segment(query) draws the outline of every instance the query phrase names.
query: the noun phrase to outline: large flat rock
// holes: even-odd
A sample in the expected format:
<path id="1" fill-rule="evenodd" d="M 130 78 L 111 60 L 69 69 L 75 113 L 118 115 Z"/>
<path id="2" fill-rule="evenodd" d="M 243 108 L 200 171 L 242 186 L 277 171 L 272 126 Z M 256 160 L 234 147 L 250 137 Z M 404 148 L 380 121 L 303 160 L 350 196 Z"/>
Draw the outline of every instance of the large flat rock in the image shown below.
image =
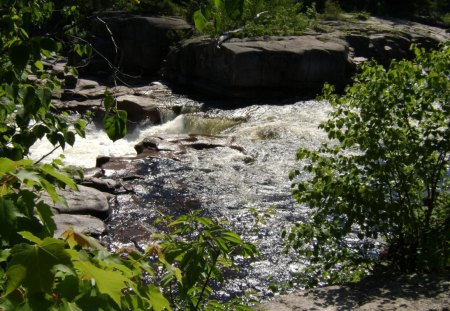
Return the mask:
<path id="1" fill-rule="evenodd" d="M 57 228 L 54 234 L 55 238 L 61 236 L 64 232 L 70 228 L 72 228 L 77 232 L 87 234 L 94 237 L 98 237 L 102 235 L 106 232 L 106 226 L 101 219 L 88 215 L 57 214 L 53 218 L 56 224 Z"/>
<path id="2" fill-rule="evenodd" d="M 67 206 L 60 203 L 54 204 L 47 195 L 43 195 L 44 200 L 60 214 L 75 214 L 90 215 L 104 219 L 108 217 L 110 212 L 110 207 L 106 195 L 102 192 L 96 189 L 79 185 L 78 186 L 79 191 L 67 190 L 58 190 L 59 195 L 65 198 Z"/>
<path id="3" fill-rule="evenodd" d="M 227 95 L 258 94 L 263 89 L 264 93 L 282 91 L 287 89 L 302 90 L 321 88 L 325 82 L 340 86 L 344 86 L 355 68 L 351 59 L 349 46 L 345 41 L 324 35 L 319 36 L 279 37 L 242 39 L 232 39 L 219 45 L 215 41 L 202 38 L 197 38 L 186 41 L 181 48 L 169 55 L 168 60 L 167 76 L 179 83 L 190 85 L 206 90 Z"/>

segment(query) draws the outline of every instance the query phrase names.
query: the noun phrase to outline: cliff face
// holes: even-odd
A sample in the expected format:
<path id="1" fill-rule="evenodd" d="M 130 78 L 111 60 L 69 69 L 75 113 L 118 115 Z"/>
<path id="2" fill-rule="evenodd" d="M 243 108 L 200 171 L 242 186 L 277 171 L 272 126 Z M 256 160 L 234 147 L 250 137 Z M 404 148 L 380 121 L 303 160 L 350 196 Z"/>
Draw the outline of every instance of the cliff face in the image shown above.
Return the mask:
<path id="1" fill-rule="evenodd" d="M 372 17 L 365 21 L 323 21 L 319 26 L 320 31 L 307 31 L 303 36 L 289 37 L 267 37 L 238 39 L 234 38 L 221 42 L 203 38 L 197 38 L 185 41 L 183 45 L 169 54 L 165 68 L 165 76 L 176 83 L 192 86 L 202 91 L 228 96 L 246 96 L 253 97 L 289 92 L 300 94 L 309 91 L 319 91 L 325 82 L 341 87 L 346 85 L 356 69 L 355 64 L 370 59 L 374 59 L 381 64 L 387 65 L 394 59 L 412 58 L 413 54 L 410 50 L 411 44 L 415 43 L 426 48 L 434 48 L 449 38 L 449 34 L 442 29 L 399 20 L 386 20 Z"/>
<path id="2" fill-rule="evenodd" d="M 192 35 L 192 27 L 185 21 L 180 18 L 168 17 L 156 17 L 117 12 L 111 12 L 95 19 L 92 28 L 92 43 L 98 54 L 88 65 L 80 68 L 81 72 L 94 75 L 124 73 L 144 77 L 160 75 L 178 85 L 194 88 L 198 92 L 208 93 L 228 97 L 261 97 L 291 94 L 296 95 L 317 94 L 325 82 L 333 84 L 339 88 L 345 86 L 355 72 L 357 63 L 370 59 L 374 59 L 381 64 L 387 66 L 394 59 L 410 58 L 414 56 L 410 49 L 411 44 L 415 43 L 426 48 L 434 48 L 450 38 L 450 34 L 443 29 L 406 21 L 371 17 L 364 21 L 352 19 L 350 15 L 341 21 L 321 21 L 314 30 L 307 30 L 302 36 L 288 37 L 260 37 L 239 39 L 225 36 L 219 41 L 211 38 L 199 37 L 183 40 Z"/>

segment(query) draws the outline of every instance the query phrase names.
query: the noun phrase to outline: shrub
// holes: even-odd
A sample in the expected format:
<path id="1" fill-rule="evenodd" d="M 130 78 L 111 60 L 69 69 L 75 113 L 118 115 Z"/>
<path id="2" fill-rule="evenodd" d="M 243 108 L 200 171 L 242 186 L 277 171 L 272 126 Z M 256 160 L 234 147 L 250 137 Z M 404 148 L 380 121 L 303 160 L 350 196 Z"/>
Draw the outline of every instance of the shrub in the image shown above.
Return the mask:
<path id="1" fill-rule="evenodd" d="M 264 1 L 260 0 L 250 1 L 235 0 L 225 1 L 211 1 L 193 14 L 193 20 L 198 31 L 212 36 L 218 36 L 230 31 L 240 30 L 233 33 L 237 36 L 242 37 L 273 35 L 299 35 L 308 27 L 314 24 L 315 11 L 314 6 L 305 9 L 301 3 L 293 0 L 278 0 Z"/>
<path id="2" fill-rule="evenodd" d="M 291 173 L 294 198 L 312 208 L 308 222 L 294 226 L 288 235 L 288 243 L 301 255 L 311 258 L 313 263 L 309 270 L 332 282 L 356 279 L 382 264 L 387 264 L 389 268 L 404 271 L 438 271 L 449 266 L 450 218 L 449 181 L 450 143 L 450 45 L 446 44 L 438 51 L 427 53 L 422 49 L 414 48 L 417 58 L 413 61 L 394 61 L 388 70 L 373 63 L 365 64 L 351 87 L 347 87 L 343 96 L 334 95 L 330 86 L 325 86 L 324 97 L 329 100 L 334 109 L 329 120 L 320 125 L 332 140 L 324 143 L 318 150 L 299 148 L 297 158 L 302 161 L 301 168 Z"/>
<path id="3" fill-rule="evenodd" d="M 322 15 L 323 19 L 337 20 L 341 19 L 341 15 L 343 12 L 338 2 L 337 2 L 333 0 L 326 0 L 324 4 L 324 11 Z"/>

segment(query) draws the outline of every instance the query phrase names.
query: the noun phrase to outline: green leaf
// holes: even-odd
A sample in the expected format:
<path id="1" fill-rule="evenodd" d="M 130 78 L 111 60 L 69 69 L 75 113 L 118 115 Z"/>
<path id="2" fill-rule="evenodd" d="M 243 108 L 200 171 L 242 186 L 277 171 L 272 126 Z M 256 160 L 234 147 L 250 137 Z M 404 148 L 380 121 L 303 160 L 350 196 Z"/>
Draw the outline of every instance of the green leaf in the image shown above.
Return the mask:
<path id="1" fill-rule="evenodd" d="M 24 70 L 29 60 L 31 50 L 28 44 L 23 44 L 25 43 L 21 42 L 17 44 L 16 44 L 10 48 L 9 52 L 9 56 L 12 63 L 16 69 L 16 70 L 20 71 Z"/>
<path id="2" fill-rule="evenodd" d="M 60 311 L 84 311 L 76 305 L 77 304 L 72 302 L 68 302 L 64 300 L 63 299 L 63 304 L 59 308 Z"/>
<path id="3" fill-rule="evenodd" d="M 7 280 L 7 288 L 5 292 L 6 297 L 20 285 L 25 287 L 29 293 L 40 292 L 46 292 L 52 288 L 54 277 L 52 270 L 53 267 L 58 264 L 71 265 L 70 257 L 64 248 L 65 244 L 63 241 L 51 238 L 47 238 L 35 245 L 23 244 L 18 244 L 13 247 L 11 251 L 11 262 L 6 272 Z"/>
<path id="4" fill-rule="evenodd" d="M 73 262 L 77 270 L 79 270 L 82 278 L 88 279 L 95 280 L 95 284 L 100 293 L 107 295 L 119 306 L 121 305 L 120 302 L 122 295 L 122 290 L 134 283 L 131 280 L 125 277 L 120 273 L 116 271 L 111 271 L 99 268 L 94 265 L 91 262 L 78 260 Z"/>
<path id="5" fill-rule="evenodd" d="M 109 113 L 112 108 L 113 108 L 115 104 L 115 100 L 113 96 L 108 92 L 105 92 L 105 96 L 103 104 L 104 104 L 105 109 L 106 113 Z"/>
<path id="6" fill-rule="evenodd" d="M 12 175 L 16 176 L 21 183 L 29 187 L 31 187 L 40 183 L 40 176 L 36 172 L 28 170 L 23 169 L 21 170 L 20 170 L 15 174 Z"/>
<path id="7" fill-rule="evenodd" d="M 76 184 L 72 178 L 65 174 L 56 170 L 54 167 L 48 164 L 43 164 L 40 168 L 41 171 L 51 176 L 52 176 L 65 184 L 74 190 L 78 190 Z"/>
<path id="8" fill-rule="evenodd" d="M 53 219 L 53 213 L 51 209 L 48 205 L 41 201 L 37 204 L 36 208 L 37 214 L 43 224 L 46 231 L 49 236 L 53 236 L 53 234 L 57 228 L 55 223 Z"/>
<path id="9" fill-rule="evenodd" d="M 40 88 L 36 90 L 36 94 L 43 108 L 44 107 L 48 107 L 51 102 L 52 95 L 50 89 L 46 88 Z"/>
<path id="10" fill-rule="evenodd" d="M 107 115 L 103 121 L 103 125 L 106 132 L 109 138 L 113 141 L 115 141 L 122 138 L 126 135 L 127 129 L 126 125 L 127 119 L 127 115 L 126 111 L 118 110 L 116 115 Z"/>
<path id="11" fill-rule="evenodd" d="M 69 229 L 65 231 L 62 235 L 63 239 L 64 238 L 71 248 L 73 248 L 77 246 L 80 246 L 84 248 L 90 248 L 100 250 L 104 250 L 104 247 L 95 239 L 80 233 L 74 231 L 73 228 L 69 228 Z"/>
<path id="12" fill-rule="evenodd" d="M 199 11 L 194 12 L 193 18 L 196 29 L 200 32 L 204 32 L 203 31 L 206 27 L 208 21 L 207 20 L 202 13 L 201 10 L 197 10 Z"/>
<path id="13" fill-rule="evenodd" d="M 147 292 L 153 308 L 156 311 L 161 311 L 168 310 L 168 311 L 172 310 L 169 302 L 162 294 L 159 288 L 153 285 L 148 285 L 148 290 Z"/>
<path id="14" fill-rule="evenodd" d="M 69 131 L 70 132 L 66 132 L 64 135 L 66 142 L 71 146 L 73 146 L 75 142 L 75 134 L 73 132 Z"/>
<path id="15" fill-rule="evenodd" d="M 16 166 L 16 162 L 11 160 L 12 159 L 4 158 L 0 158 L 0 176 L 6 173 L 10 173 L 15 171 Z"/>
<path id="16" fill-rule="evenodd" d="M 42 242 L 42 240 L 30 232 L 26 231 L 22 231 L 17 233 L 22 236 L 25 239 L 36 244 L 38 244 Z"/>
<path id="17" fill-rule="evenodd" d="M 6 262 L 8 260 L 11 253 L 11 250 L 9 249 L 3 249 L 1 250 L 0 251 L 0 263 L 2 262 Z"/>
<path id="18" fill-rule="evenodd" d="M 42 187 L 43 187 L 54 203 L 59 202 L 64 202 L 61 197 L 57 192 L 54 185 L 46 180 L 42 178 L 41 183 Z"/>
<path id="19" fill-rule="evenodd" d="M 8 239 L 14 232 L 16 228 L 17 219 L 21 217 L 26 217 L 20 211 L 14 202 L 10 200 L 0 197 L 0 234 L 4 239 Z"/>
<path id="20" fill-rule="evenodd" d="M 44 69 L 43 63 L 41 61 L 37 60 L 34 64 L 37 69 L 41 71 L 45 70 Z"/>
<path id="21" fill-rule="evenodd" d="M 239 245 L 243 244 L 243 242 L 241 238 L 235 233 L 230 231 L 226 231 L 222 233 L 222 235 L 223 239 L 227 240 L 234 243 L 234 244 Z"/>

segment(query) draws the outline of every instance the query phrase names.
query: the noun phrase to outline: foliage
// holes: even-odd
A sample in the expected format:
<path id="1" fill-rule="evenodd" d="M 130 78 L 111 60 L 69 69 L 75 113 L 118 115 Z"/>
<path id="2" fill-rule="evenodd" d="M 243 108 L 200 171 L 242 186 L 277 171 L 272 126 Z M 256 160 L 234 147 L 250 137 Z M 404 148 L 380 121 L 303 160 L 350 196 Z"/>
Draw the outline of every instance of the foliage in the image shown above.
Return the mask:
<path id="1" fill-rule="evenodd" d="M 224 280 L 223 269 L 238 270 L 234 258 L 239 255 L 244 258 L 257 256 L 257 251 L 254 245 L 245 242 L 234 232 L 224 229 L 221 225 L 209 218 L 200 215 L 198 210 L 186 215 L 182 215 L 167 225 L 171 232 L 167 234 L 153 236 L 162 240 L 159 244 L 150 246 L 147 251 L 157 256 L 159 261 L 165 268 L 160 278 L 160 286 L 165 289 L 165 294 L 177 310 L 227 310 L 230 306 L 234 310 L 248 310 L 244 306 L 230 302 L 231 306 L 226 304 L 221 309 L 214 300 L 207 299 L 214 291 L 210 284 L 217 283 L 223 284 Z M 166 222 L 171 218 L 166 218 L 162 220 Z"/>
<path id="2" fill-rule="evenodd" d="M 338 2 L 337 2 L 333 0 L 326 0 L 324 4 L 324 10 L 322 15 L 321 16 L 325 19 L 338 20 L 340 19 L 343 12 Z"/>
<path id="3" fill-rule="evenodd" d="M 324 94 L 334 108 L 329 120 L 320 125 L 332 141 L 324 143 L 318 150 L 299 149 L 296 156 L 301 161 L 301 168 L 291 173 L 294 198 L 312 208 L 308 223 L 295 225 L 287 235 L 288 243 L 301 255 L 312 259 L 310 270 L 316 269 L 316 275 L 332 282 L 356 279 L 378 264 L 388 264 L 390 268 L 405 271 L 438 271 L 449 266 L 450 220 L 449 188 L 450 138 L 450 45 L 446 44 L 441 50 L 428 53 L 421 49 L 414 48 L 417 58 L 413 61 L 394 61 L 388 70 L 373 63 L 363 65 L 362 71 L 342 97 L 332 94 L 333 89 L 329 86 L 325 87 Z M 380 243 L 384 248 L 380 255 Z"/>
<path id="4" fill-rule="evenodd" d="M 58 159 L 49 164 L 31 161 L 27 158 L 30 149 L 39 139 L 47 139 L 58 149 L 74 144 L 76 135 L 84 136 L 87 120 L 74 118 L 58 112 L 52 104 L 52 96 L 60 90 L 63 82 L 53 74 L 48 64 L 57 59 L 65 44 L 55 39 L 71 33 L 77 26 L 76 22 L 68 22 L 79 15 L 75 6 L 69 1 L 55 3 L 48 0 L 16 0 L 0 2 L 0 22 L 2 31 L 0 37 L 0 310 L 125 310 L 171 310 L 175 302 L 167 299 L 163 294 L 173 292 L 161 286 L 177 284 L 186 306 L 195 303 L 196 310 L 203 306 L 210 292 L 209 281 L 222 277 L 218 265 L 231 265 L 234 254 L 255 255 L 255 250 L 233 233 L 225 230 L 211 220 L 196 215 L 174 221 L 173 226 L 181 226 L 175 234 L 189 232 L 196 240 L 181 243 L 171 234 L 163 242 L 159 259 L 155 264 L 148 260 L 156 254 L 131 251 L 120 254 L 110 253 L 94 239 L 69 229 L 60 239 L 53 237 L 56 227 L 52 217 L 52 211 L 43 194 L 47 193 L 52 201 L 65 203 L 63 198 L 58 195 L 58 188 L 78 189 L 70 173 L 63 169 L 62 161 Z M 104 101 L 105 113 L 104 123 L 107 134 L 114 140 L 121 138 L 126 132 L 126 114 L 118 109 L 115 100 L 110 94 L 106 94 Z M 48 33 L 51 22 L 56 18 L 53 14 L 63 14 L 70 27 L 57 30 L 58 35 L 52 36 Z M 148 281 L 162 270 L 165 274 L 164 283 Z M 89 51 L 79 45 L 74 47 L 78 54 Z M 191 250 L 196 250 L 195 261 L 188 260 Z M 181 278 L 172 279 L 173 273 Z M 71 72 L 76 75 L 76 70 L 68 68 Z M 193 232 L 190 228 L 196 228 L 199 233 Z M 183 304 L 180 298 L 175 304 Z M 197 226 L 187 227 L 196 222 Z"/>
<path id="5" fill-rule="evenodd" d="M 202 33 L 206 33 L 213 36 L 217 36 L 232 30 L 238 36 L 288 35 L 297 35 L 302 33 L 315 20 L 311 19 L 312 14 L 309 15 L 302 12 L 304 8 L 299 2 L 291 0 L 273 0 L 267 1 L 257 0 L 253 1 L 233 0 L 228 1 L 219 0 L 215 1 L 210 1 L 202 6 L 201 9 L 195 12 L 193 17 L 195 25 L 198 31 Z"/>

